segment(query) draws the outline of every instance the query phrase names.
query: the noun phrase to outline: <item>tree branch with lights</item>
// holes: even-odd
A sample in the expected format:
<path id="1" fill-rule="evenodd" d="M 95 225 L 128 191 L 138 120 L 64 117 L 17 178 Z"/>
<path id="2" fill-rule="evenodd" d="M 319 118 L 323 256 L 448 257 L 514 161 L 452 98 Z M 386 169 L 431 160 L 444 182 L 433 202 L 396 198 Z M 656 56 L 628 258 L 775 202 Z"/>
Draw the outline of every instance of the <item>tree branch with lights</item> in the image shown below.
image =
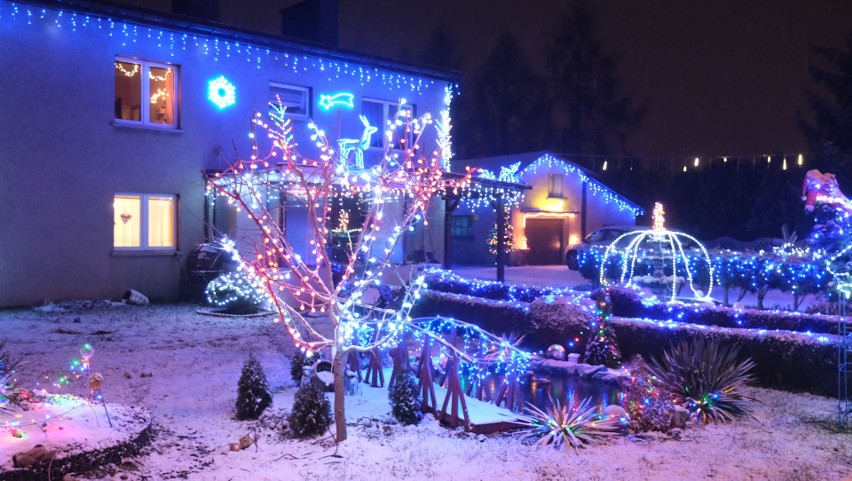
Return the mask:
<path id="1" fill-rule="evenodd" d="M 434 121 L 430 115 L 412 119 L 410 110 L 401 109 L 385 128 L 385 152 L 374 166 L 349 161 L 348 149 L 339 149 L 313 121 L 309 125 L 317 155 L 315 159 L 301 154 L 293 141 L 292 126 L 282 106 L 273 104 L 268 123 L 257 113 L 251 121 L 252 157 L 235 161 L 228 169 L 209 178 L 208 194 L 222 196 L 256 225 L 258 237 L 238 244 L 226 238 L 222 245 L 253 284 L 267 295 L 278 317 L 299 348 L 313 350 L 331 348 L 334 377 L 336 438 L 339 442 L 347 438 L 344 413 L 345 365 L 351 352 L 370 352 L 377 348 L 396 346 L 405 332 L 427 333 L 447 345 L 440 332 L 423 328 L 408 316 L 424 284 L 422 275 L 406 273 L 391 261 L 402 235 L 419 222 L 427 223 L 426 215 L 432 198 L 448 190 L 460 190 L 470 186 L 472 171 L 460 177 L 445 176 L 449 145 L 449 133 L 445 115 Z M 303 257 L 297 250 L 267 201 L 276 197 L 286 199 L 285 205 L 300 204 L 307 208 L 307 251 Z M 332 219 L 334 200 L 357 195 L 366 203 L 362 222 L 355 223 L 347 211 L 344 221 L 349 241 L 334 246 L 344 250 L 343 256 L 331 256 L 331 231 L 341 229 L 341 221 Z M 402 298 L 391 307 L 378 307 L 368 304 L 368 291 L 386 282 L 403 285 Z M 271 145 L 263 154 L 258 133 L 264 133 Z M 424 155 L 426 141 L 437 145 Z M 321 331 L 326 318 L 331 332 Z M 342 259 L 339 265 L 333 270 L 334 258 Z M 436 134 L 424 135 L 428 129 L 436 129 Z"/>

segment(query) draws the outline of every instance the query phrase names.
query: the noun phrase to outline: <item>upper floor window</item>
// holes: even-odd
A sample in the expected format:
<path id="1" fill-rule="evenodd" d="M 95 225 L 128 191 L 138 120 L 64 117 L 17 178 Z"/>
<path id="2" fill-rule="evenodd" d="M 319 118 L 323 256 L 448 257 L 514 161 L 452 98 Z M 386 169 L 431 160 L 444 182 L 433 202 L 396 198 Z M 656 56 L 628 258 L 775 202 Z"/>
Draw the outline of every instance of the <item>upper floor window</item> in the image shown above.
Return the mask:
<path id="1" fill-rule="evenodd" d="M 548 197 L 557 198 L 564 198 L 563 192 L 564 174 L 548 174 Z"/>
<path id="2" fill-rule="evenodd" d="M 416 114 L 416 108 L 414 104 L 364 98 L 362 102 L 361 112 L 368 121 L 371 126 L 378 128 L 378 132 L 371 139 L 370 147 L 377 148 L 387 148 L 388 144 L 388 137 L 391 137 L 391 149 L 408 149 L 412 140 L 412 132 L 408 131 L 407 121 L 413 118 Z"/>
<path id="3" fill-rule="evenodd" d="M 178 78 L 177 66 L 126 58 L 117 58 L 115 62 L 115 119 L 122 122 L 171 127 L 177 127 L 178 105 L 177 92 Z"/>
<path id="4" fill-rule="evenodd" d="M 115 194 L 114 199 L 114 247 L 118 249 L 151 250 L 176 250 L 176 221 L 177 199 L 176 195 L 158 194 Z"/>
<path id="5" fill-rule="evenodd" d="M 289 117 L 296 119 L 307 119 L 312 115 L 311 108 L 311 96 L 312 92 L 310 87 L 297 86 L 272 82 L 270 84 L 271 97 L 270 101 L 275 105 L 280 101 L 282 106 L 286 107 L 286 112 Z"/>

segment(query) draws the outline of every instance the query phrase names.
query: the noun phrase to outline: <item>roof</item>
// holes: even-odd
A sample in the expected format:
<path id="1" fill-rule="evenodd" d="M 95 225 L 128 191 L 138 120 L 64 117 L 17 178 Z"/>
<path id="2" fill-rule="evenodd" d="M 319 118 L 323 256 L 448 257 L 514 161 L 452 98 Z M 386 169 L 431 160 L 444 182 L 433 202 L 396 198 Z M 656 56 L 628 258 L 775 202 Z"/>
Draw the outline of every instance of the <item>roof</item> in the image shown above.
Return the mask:
<path id="1" fill-rule="evenodd" d="M 267 49 L 323 58 L 334 61 L 351 63 L 393 72 L 456 83 L 461 82 L 462 76 L 459 72 L 447 71 L 424 67 L 375 56 L 367 55 L 330 47 L 316 43 L 251 31 L 230 26 L 222 23 L 189 16 L 161 12 L 103 1 L 94 2 L 82 0 L 16 0 L 14 5 L 29 5 L 73 12 L 169 30 L 173 30 L 201 36 L 212 37 L 248 44 Z"/>
<path id="2" fill-rule="evenodd" d="M 644 215 L 644 209 L 634 202 L 613 190 L 595 178 L 593 173 L 559 155 L 553 153 L 549 151 L 537 151 L 532 152 L 472 159 L 457 159 L 453 161 L 457 165 L 464 165 L 481 169 L 486 169 L 498 176 L 503 168 L 507 168 L 513 164 L 520 162 L 517 172 L 521 174 L 526 170 L 534 168 L 541 162 L 560 163 L 565 171 L 579 176 L 582 182 L 590 186 L 593 194 L 602 193 L 604 197 L 613 199 L 619 206 L 631 211 L 636 215 Z"/>

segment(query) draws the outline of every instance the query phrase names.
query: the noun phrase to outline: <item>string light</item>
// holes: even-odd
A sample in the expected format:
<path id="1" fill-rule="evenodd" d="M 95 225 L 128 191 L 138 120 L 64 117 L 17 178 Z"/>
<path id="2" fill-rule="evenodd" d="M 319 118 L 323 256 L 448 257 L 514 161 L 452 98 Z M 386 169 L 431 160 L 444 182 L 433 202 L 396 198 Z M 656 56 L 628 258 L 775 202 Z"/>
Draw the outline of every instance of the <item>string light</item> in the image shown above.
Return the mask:
<path id="1" fill-rule="evenodd" d="M 236 89 L 234 85 L 223 76 L 220 76 L 208 82 L 208 99 L 220 109 L 222 109 L 234 105 L 236 101 Z"/>
<path id="2" fill-rule="evenodd" d="M 286 71 L 299 75 L 311 72 L 330 82 L 341 79 L 353 81 L 362 86 L 380 84 L 392 91 L 407 91 L 418 93 L 428 90 L 435 86 L 449 85 L 453 88 L 458 88 L 458 84 L 451 84 L 442 80 L 396 72 L 384 67 L 372 67 L 354 60 L 339 60 L 319 55 L 297 53 L 298 47 L 293 47 L 282 42 L 268 41 L 258 37 L 254 43 L 250 40 L 218 38 L 191 26 L 184 29 L 176 25 L 171 28 L 161 28 L 154 26 L 141 17 L 134 17 L 132 12 L 124 13 L 124 19 L 115 19 L 115 14 L 81 13 L 59 9 L 34 7 L 4 0 L 0 0 L 0 22 L 19 23 L 23 25 L 41 25 L 65 28 L 70 32 L 91 32 L 114 38 L 124 47 L 144 41 L 172 58 L 194 51 L 209 57 L 216 61 L 237 60 L 260 69 L 266 64 L 271 70 Z M 218 30 L 225 35 L 232 35 L 228 31 Z"/>

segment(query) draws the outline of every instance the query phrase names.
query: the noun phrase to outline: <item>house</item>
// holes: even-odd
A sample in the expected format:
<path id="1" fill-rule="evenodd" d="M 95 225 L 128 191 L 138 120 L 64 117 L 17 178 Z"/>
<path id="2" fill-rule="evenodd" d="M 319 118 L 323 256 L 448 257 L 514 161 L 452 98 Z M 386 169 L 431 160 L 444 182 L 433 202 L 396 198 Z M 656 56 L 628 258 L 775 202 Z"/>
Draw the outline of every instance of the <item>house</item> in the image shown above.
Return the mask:
<path id="1" fill-rule="evenodd" d="M 459 163 L 480 169 L 480 176 L 501 181 L 527 185 L 532 187 L 521 196 L 516 194 L 505 197 L 512 209 L 507 208 L 508 223 L 511 230 L 514 250 L 509 257 L 509 262 L 516 264 L 547 265 L 564 264 L 568 246 L 580 242 L 590 232 L 604 225 L 635 225 L 636 216 L 643 214 L 642 208 L 607 187 L 578 165 L 558 155 L 545 151 L 459 161 Z M 488 251 L 489 241 L 494 246 L 496 239 L 496 216 L 494 207 L 485 204 L 467 203 L 459 206 L 450 216 L 451 263 L 477 265 L 494 264 L 496 256 Z"/>
<path id="2" fill-rule="evenodd" d="M 37 304 L 46 300 L 117 297 L 131 287 L 161 302 L 185 297 L 193 272 L 192 249 L 222 232 L 233 232 L 239 221 L 225 209 L 213 208 L 205 195 L 205 171 L 220 169 L 238 153 L 250 154 L 249 123 L 254 111 L 265 111 L 270 100 L 279 98 L 294 120 L 296 142 L 310 146 L 309 118 L 327 130 L 332 138 L 357 138 L 365 131 L 364 122 L 380 127 L 395 113 L 401 98 L 412 112 L 446 113 L 459 76 L 345 52 L 328 47 L 234 29 L 211 21 L 80 1 L 27 0 L 15 2 L 0 0 L 0 89 L 4 94 L 0 117 L 0 164 L 4 170 L 0 197 L 0 307 Z M 413 252 L 442 252 L 443 235 L 421 228 L 407 236 L 399 260 Z M 384 136 L 374 135 L 364 153 L 365 163 L 384 152 Z M 444 221 L 440 203 L 429 215 L 437 227 Z M 299 223 L 296 215 L 286 222 Z"/>

